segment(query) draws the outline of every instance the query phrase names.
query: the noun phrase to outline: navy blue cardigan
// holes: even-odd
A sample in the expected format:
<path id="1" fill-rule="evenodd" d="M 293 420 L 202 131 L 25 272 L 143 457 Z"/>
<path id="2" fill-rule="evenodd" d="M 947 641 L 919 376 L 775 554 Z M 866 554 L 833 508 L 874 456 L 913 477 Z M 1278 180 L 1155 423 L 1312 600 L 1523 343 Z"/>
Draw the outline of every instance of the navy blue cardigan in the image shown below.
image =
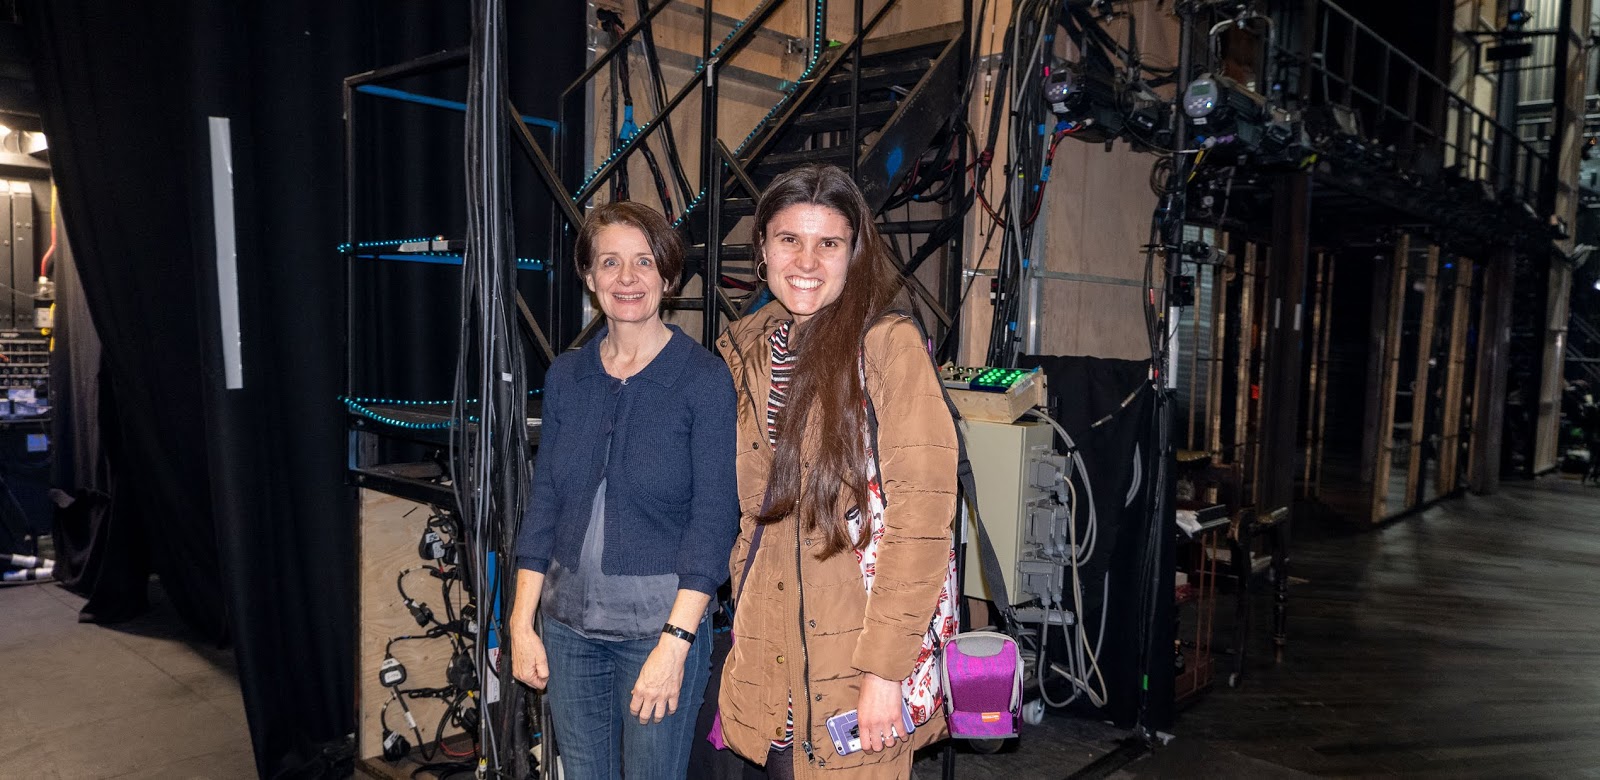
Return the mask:
<path id="1" fill-rule="evenodd" d="M 575 570 L 601 476 L 607 477 L 603 572 L 612 575 L 678 575 L 680 588 L 712 594 L 728 577 L 728 561 L 739 523 L 735 470 L 736 404 L 732 379 L 726 364 L 673 326 L 668 345 L 640 372 L 623 382 L 605 372 L 598 352 L 604 331 L 579 350 L 559 356 L 546 372 L 540 439 L 530 500 L 516 542 L 516 563 L 519 568 L 546 573 L 552 558 Z M 606 436 L 614 430 L 609 461 L 605 460 Z"/>

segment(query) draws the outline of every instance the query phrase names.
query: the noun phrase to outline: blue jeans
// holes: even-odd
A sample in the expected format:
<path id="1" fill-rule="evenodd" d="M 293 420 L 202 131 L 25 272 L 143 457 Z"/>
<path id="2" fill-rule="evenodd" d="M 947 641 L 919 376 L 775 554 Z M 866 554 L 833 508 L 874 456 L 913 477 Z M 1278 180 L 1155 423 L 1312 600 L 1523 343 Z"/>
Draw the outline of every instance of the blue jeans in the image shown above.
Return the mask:
<path id="1" fill-rule="evenodd" d="M 554 620 L 545 620 L 543 638 L 551 671 L 547 697 L 564 780 L 617 780 L 625 775 L 628 780 L 679 780 L 685 776 L 696 723 L 709 677 L 712 638 L 710 620 L 702 620 L 687 657 L 676 711 L 659 722 L 643 725 L 629 711 L 632 689 L 644 663 L 659 641 L 655 638 L 624 641 L 591 640 Z"/>

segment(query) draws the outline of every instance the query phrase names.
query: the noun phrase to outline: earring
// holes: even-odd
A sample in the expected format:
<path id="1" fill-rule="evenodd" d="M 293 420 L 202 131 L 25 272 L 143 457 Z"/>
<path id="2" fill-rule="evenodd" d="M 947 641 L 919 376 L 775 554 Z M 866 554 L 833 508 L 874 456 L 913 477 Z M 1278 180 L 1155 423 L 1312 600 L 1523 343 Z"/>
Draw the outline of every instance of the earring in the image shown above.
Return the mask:
<path id="1" fill-rule="evenodd" d="M 755 269 L 755 275 L 757 276 L 758 280 L 764 283 L 767 281 L 765 274 L 766 261 L 763 257 L 758 263 Z"/>

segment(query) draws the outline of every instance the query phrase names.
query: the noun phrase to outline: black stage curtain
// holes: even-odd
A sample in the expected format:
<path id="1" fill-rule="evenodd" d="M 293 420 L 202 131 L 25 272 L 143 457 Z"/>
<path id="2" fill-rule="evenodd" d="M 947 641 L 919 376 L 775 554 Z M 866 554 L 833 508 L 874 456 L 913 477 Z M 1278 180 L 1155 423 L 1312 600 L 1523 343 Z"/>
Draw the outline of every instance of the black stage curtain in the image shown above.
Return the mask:
<path id="1" fill-rule="evenodd" d="M 1087 626 L 1098 627 L 1102 610 L 1106 616 L 1106 630 L 1099 660 L 1110 698 L 1104 715 L 1123 727 L 1133 726 L 1137 716 L 1143 670 L 1139 668 L 1141 626 L 1152 626 L 1159 636 L 1151 643 L 1157 653 L 1150 659 L 1148 727 L 1169 727 L 1172 719 L 1173 664 L 1170 621 L 1155 619 L 1140 607 L 1141 565 L 1150 546 L 1153 431 L 1153 398 L 1149 385 L 1149 362 L 1077 356 L 1024 356 L 1018 362 L 1023 368 L 1042 367 L 1047 376 L 1051 412 L 1077 443 L 1092 481 L 1099 527 L 1095 558 L 1082 571 Z M 1155 615 L 1171 615 L 1173 573 L 1172 546 L 1169 542 L 1162 550 L 1162 585 L 1156 592 Z M 1109 570 L 1109 599 L 1101 604 L 1101 585 Z"/>
<path id="2" fill-rule="evenodd" d="M 84 568 L 121 575 L 97 578 L 106 616 L 138 610 L 147 570 L 157 572 L 174 605 L 201 637 L 234 646 L 258 768 L 263 777 L 348 776 L 350 735 L 354 730 L 356 565 L 353 492 L 344 485 L 344 413 L 336 398 L 345 391 L 345 266 L 336 248 L 345 238 L 342 101 L 344 76 L 466 43 L 468 22 L 465 5 L 290 1 L 267 4 L 219 0 L 122 6 L 76 0 L 35 0 L 21 5 L 35 57 L 64 220 L 76 254 L 84 299 L 104 347 L 98 438 L 108 475 L 98 487 L 80 465 L 76 486 L 109 491 L 109 505 L 86 505 L 106 558 Z M 452 365 L 456 277 L 429 269 L 381 269 L 376 294 L 387 310 L 412 314 L 405 331 L 379 329 L 395 316 L 360 323 L 356 350 L 378 342 L 380 359 L 357 379 L 383 385 L 355 390 L 414 398 L 448 389 Z M 460 114 L 421 123 L 395 108 L 386 126 L 369 125 L 362 138 L 427 154 L 392 154 L 367 174 L 389 199 L 369 226 L 383 238 L 462 231 Z M 525 113 L 552 116 L 553 96 L 582 68 L 584 5 L 512 11 L 512 87 Z M 230 118 L 244 388 L 225 389 L 219 333 L 207 116 Z M 540 200 L 522 188 L 518 222 L 543 226 L 545 212 L 524 217 Z M 76 365 L 78 388 L 95 381 Z M 448 345 L 449 355 L 412 357 Z"/>

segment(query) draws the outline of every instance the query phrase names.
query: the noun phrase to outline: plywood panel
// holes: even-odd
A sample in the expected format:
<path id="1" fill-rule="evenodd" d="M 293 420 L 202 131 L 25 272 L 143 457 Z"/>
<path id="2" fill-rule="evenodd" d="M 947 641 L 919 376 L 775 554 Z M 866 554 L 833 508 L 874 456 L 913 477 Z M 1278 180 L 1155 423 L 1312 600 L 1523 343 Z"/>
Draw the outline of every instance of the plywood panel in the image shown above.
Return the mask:
<path id="1" fill-rule="evenodd" d="M 425 505 L 364 489 L 360 493 L 359 536 L 360 540 L 359 653 L 357 672 L 359 720 L 358 725 L 358 757 L 369 758 L 382 755 L 380 713 L 391 692 L 379 683 L 378 670 L 385 656 L 385 645 L 390 638 L 422 632 L 402 602 L 396 584 L 396 576 L 406 568 L 420 566 L 417 546 L 431 512 Z M 400 642 L 394 645 L 394 657 L 404 664 L 408 675 L 404 688 L 438 687 L 447 684 L 444 671 L 452 653 L 448 638 Z M 443 604 L 438 580 L 421 572 L 406 577 L 407 592 L 413 599 L 426 604 L 443 619 Z M 437 699 L 407 700 L 425 739 L 431 741 L 445 705 Z M 387 718 L 391 728 L 404 731 L 407 740 L 416 745 L 398 705 L 390 704 Z M 461 733 L 459 728 L 446 728 L 445 737 Z"/>

